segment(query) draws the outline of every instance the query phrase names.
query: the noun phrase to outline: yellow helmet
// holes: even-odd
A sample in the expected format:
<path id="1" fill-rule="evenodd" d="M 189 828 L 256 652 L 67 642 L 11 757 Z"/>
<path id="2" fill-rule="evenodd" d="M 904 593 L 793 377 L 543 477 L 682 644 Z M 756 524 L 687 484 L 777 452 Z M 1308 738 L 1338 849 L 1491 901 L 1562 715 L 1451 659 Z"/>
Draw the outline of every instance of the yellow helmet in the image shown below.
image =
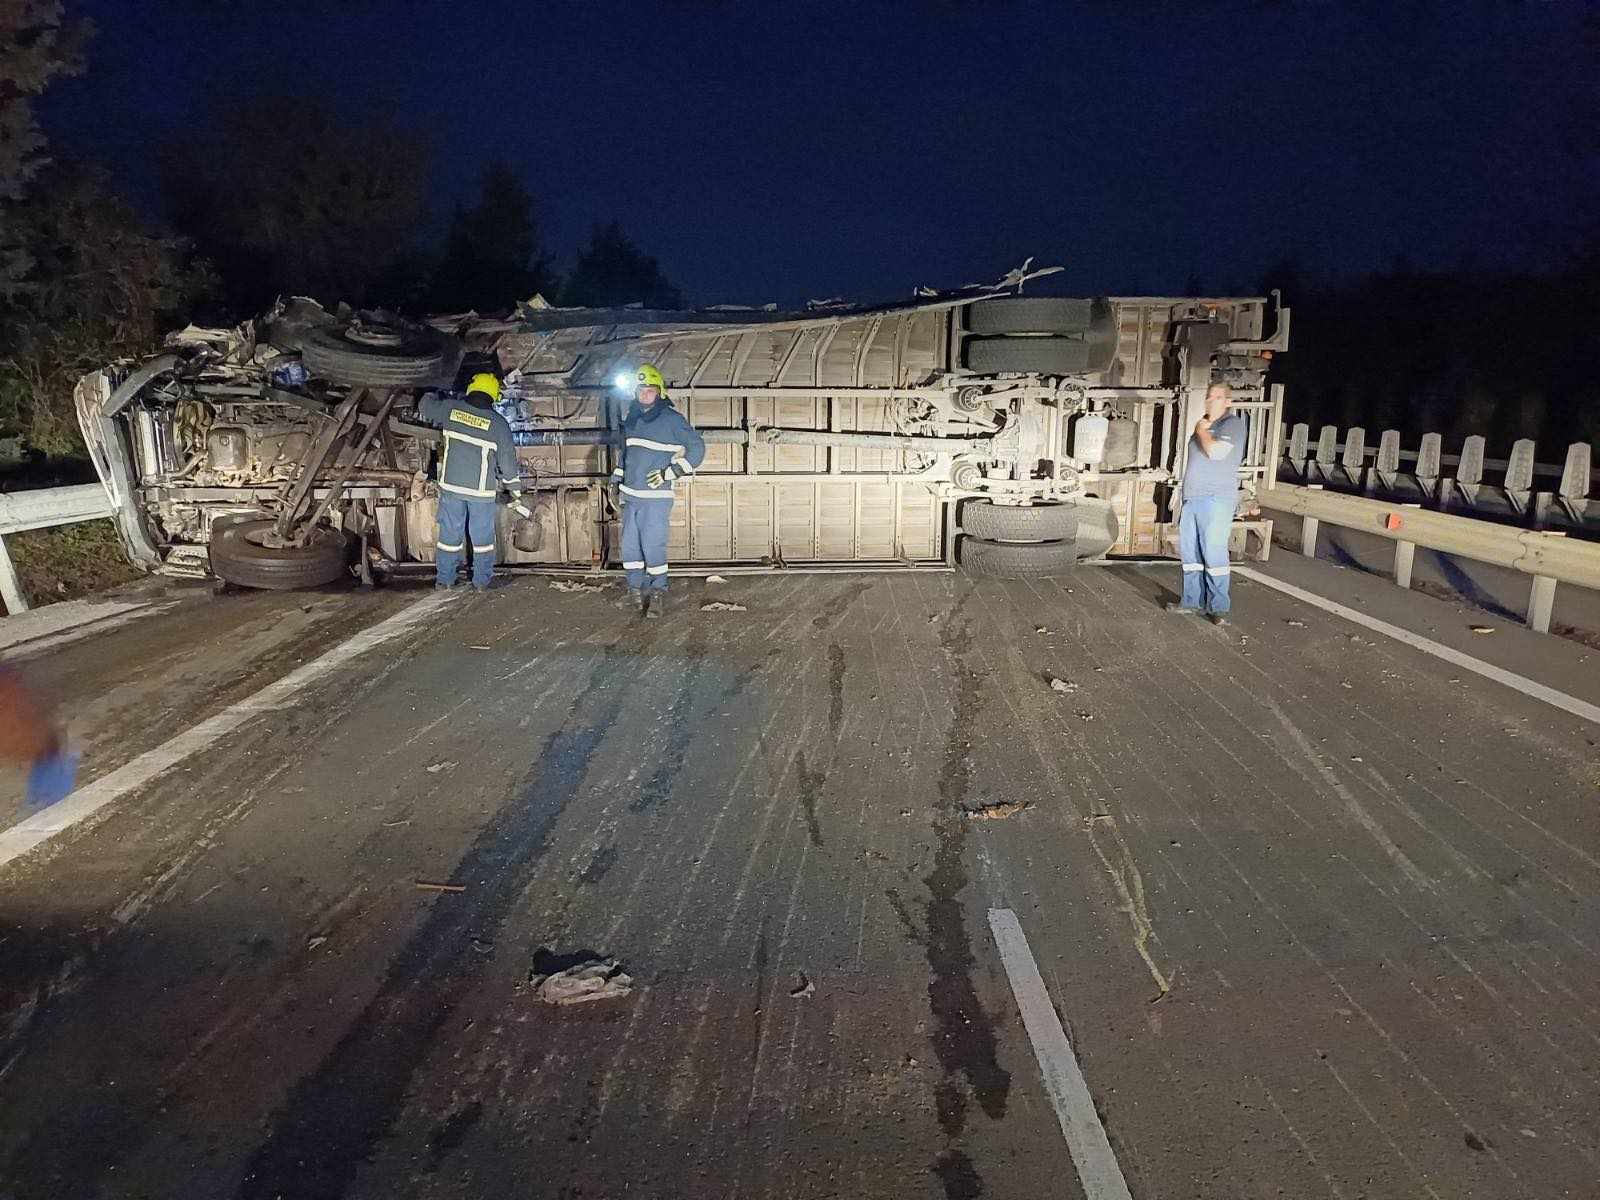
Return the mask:
<path id="1" fill-rule="evenodd" d="M 658 368 L 649 364 L 644 364 L 637 369 L 635 380 L 635 389 L 650 386 L 657 387 L 664 395 L 666 390 L 664 379 Z"/>
<path id="2" fill-rule="evenodd" d="M 468 384 L 466 391 L 469 395 L 475 392 L 487 395 L 492 401 L 496 402 L 500 399 L 501 389 L 500 383 L 494 374 L 485 372 L 473 375 Z"/>

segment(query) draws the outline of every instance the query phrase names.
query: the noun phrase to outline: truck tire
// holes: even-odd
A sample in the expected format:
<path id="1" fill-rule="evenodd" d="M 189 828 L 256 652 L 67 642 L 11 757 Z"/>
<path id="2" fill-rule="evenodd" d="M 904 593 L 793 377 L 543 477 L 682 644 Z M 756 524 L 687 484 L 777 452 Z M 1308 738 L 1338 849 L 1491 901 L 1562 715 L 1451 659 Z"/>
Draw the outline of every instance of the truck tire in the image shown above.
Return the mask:
<path id="1" fill-rule="evenodd" d="M 322 326 L 305 329 L 300 335 L 302 361 L 309 374 L 328 381 L 353 386 L 398 387 L 448 384 L 461 351 L 450 337 L 430 328 L 403 326 L 379 326 L 343 323 L 335 326 Z"/>
<path id="2" fill-rule="evenodd" d="M 1079 338 L 1058 336 L 972 337 L 965 344 L 965 367 L 980 374 L 1023 373 L 1047 375 L 1068 375 L 1097 373 L 1108 369 L 1115 356 L 1115 342 L 1109 339 L 1094 341 Z"/>
<path id="3" fill-rule="evenodd" d="M 985 499 L 968 499 L 959 511 L 959 522 L 964 533 L 974 538 L 997 542 L 1027 543 L 1075 541 L 1079 516 L 1073 503 L 1050 502 L 1024 506 L 999 505 Z"/>
<path id="4" fill-rule="evenodd" d="M 1050 297 L 1002 297 L 975 302 L 967 310 L 966 329 L 976 335 L 1035 334 L 1070 334 L 1088 332 L 1095 323 L 1097 306 L 1104 305 L 1109 320 L 1109 305 L 1099 301 Z"/>
<path id="5" fill-rule="evenodd" d="M 325 526 L 317 526 L 305 547 L 276 547 L 267 544 L 265 538 L 275 523 L 269 516 L 215 523 L 208 552 L 212 573 L 223 581 L 245 587 L 273 590 L 299 590 L 322 586 L 346 575 L 351 561 L 351 541 L 344 532 Z"/>
<path id="6" fill-rule="evenodd" d="M 987 541 L 968 536 L 959 541 L 957 552 L 958 563 L 966 573 L 978 577 L 1012 579 L 1048 577 L 1070 573 L 1077 560 L 1077 549 L 1072 541 L 1025 543 Z"/>

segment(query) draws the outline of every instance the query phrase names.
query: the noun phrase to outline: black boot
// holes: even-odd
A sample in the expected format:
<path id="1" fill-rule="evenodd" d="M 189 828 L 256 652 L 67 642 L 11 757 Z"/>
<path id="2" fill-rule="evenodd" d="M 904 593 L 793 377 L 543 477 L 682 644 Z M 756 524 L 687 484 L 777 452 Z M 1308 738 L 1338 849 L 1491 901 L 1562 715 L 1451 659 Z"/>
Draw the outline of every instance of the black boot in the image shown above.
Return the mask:
<path id="1" fill-rule="evenodd" d="M 614 606 L 626 612 L 633 612 L 642 611 L 644 606 L 644 597 L 642 591 L 635 589 L 625 589 L 619 597 L 613 601 Z"/>
<path id="2" fill-rule="evenodd" d="M 664 590 L 657 590 L 650 594 L 648 600 L 648 606 L 645 613 L 647 619 L 656 619 L 664 615 L 668 607 L 667 594 Z"/>

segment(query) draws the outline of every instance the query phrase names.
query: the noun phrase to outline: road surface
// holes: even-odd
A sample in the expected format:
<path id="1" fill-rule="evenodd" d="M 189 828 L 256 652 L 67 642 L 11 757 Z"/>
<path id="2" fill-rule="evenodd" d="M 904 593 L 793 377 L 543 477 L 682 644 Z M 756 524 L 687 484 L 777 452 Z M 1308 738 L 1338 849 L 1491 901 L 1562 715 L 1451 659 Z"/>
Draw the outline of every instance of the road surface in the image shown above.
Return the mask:
<path id="1" fill-rule="evenodd" d="M 104 806 L 0 868 L 0 1193 L 7 1197 L 1109 1197 L 1111 1184 L 1079 1182 L 1084 1131 L 1102 1133 L 1131 1197 L 1595 1197 L 1600 1163 L 1600 727 L 1241 577 L 1228 630 L 1163 613 L 1174 570 L 1118 566 L 1047 584 L 975 582 L 956 575 L 797 575 L 680 583 L 670 619 L 643 623 L 590 594 L 526 578 L 484 597 L 406 592 L 217 598 L 181 590 L 107 628 L 10 652 L 70 717 Z M 1267 572 L 1598 701 L 1600 652 L 1480 618 L 1356 573 L 1286 556 Z M 1012 913 L 1093 1103 L 1059 1108 L 990 913 Z M 552 959 L 615 958 L 634 981 L 630 994 L 567 1007 L 544 1003 L 529 976 Z M 17 834 L 18 780 L 0 798 Z"/>

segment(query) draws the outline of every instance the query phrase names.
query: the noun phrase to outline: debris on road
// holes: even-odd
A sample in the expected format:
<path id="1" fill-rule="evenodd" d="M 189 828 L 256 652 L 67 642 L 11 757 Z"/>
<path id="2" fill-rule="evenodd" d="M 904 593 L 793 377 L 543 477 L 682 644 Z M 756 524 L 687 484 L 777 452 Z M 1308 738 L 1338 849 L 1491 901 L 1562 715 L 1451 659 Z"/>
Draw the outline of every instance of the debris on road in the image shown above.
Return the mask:
<path id="1" fill-rule="evenodd" d="M 540 973 L 541 959 L 547 960 L 541 965 L 553 966 L 560 958 L 544 950 L 535 955 L 535 968 L 529 973 L 528 982 L 538 1000 L 554 1005 L 570 1005 L 625 996 L 632 991 L 632 977 L 621 969 L 619 962 L 613 958 L 589 958 L 564 968 L 546 973 Z"/>
<path id="2" fill-rule="evenodd" d="M 307 950 L 316 950 L 330 939 L 326 936 L 320 935 L 309 939 L 307 945 Z"/>
<path id="3" fill-rule="evenodd" d="M 604 582 L 588 583 L 574 580 L 562 579 L 552 579 L 548 585 L 554 590 L 569 593 L 588 593 L 604 591 L 609 589 L 610 585 Z"/>
<path id="4" fill-rule="evenodd" d="M 1093 713 L 1085 710 L 1078 710 L 1075 715 L 1081 720 L 1087 722 L 1095 719 Z"/>
<path id="5" fill-rule="evenodd" d="M 964 814 L 969 820 L 1001 820 L 1010 818 L 1032 807 L 1030 801 L 1011 801 L 982 804 L 975 807 L 963 809 Z"/>
<path id="6" fill-rule="evenodd" d="M 425 891 L 457 894 L 466 892 L 466 885 L 459 885 L 420 880 L 415 883 L 416 890 Z"/>
<path id="7" fill-rule="evenodd" d="M 717 601 L 702 605 L 700 610 L 704 612 L 743 612 L 747 610 L 745 605 Z"/>
<path id="8" fill-rule="evenodd" d="M 1058 678 L 1051 677 L 1049 681 L 1049 685 L 1052 690 L 1058 693 L 1065 694 L 1070 694 L 1078 691 L 1078 685 L 1073 682 Z"/>
<path id="9" fill-rule="evenodd" d="M 485 644 L 469 644 L 466 648 L 473 650 L 486 651 L 492 649 L 491 645 Z"/>
<path id="10" fill-rule="evenodd" d="M 790 996 L 796 998 L 811 996 L 815 993 L 815 985 L 804 972 L 797 972 L 795 985 L 789 991 Z"/>
<path id="11" fill-rule="evenodd" d="M 1468 627 L 1474 634 L 1483 635 L 1488 635 L 1496 632 L 1496 627 L 1484 625 L 1473 625 Z"/>
<path id="12" fill-rule="evenodd" d="M 722 584 L 728 582 L 725 578 L 719 575 L 711 575 L 706 578 L 705 582 L 708 584 Z"/>
<path id="13" fill-rule="evenodd" d="M 1288 626 L 1298 628 L 1302 628 L 1306 627 L 1306 622 L 1292 618 L 1287 618 L 1284 623 Z"/>
<path id="14" fill-rule="evenodd" d="M 425 768 L 428 773 L 435 774 L 453 768 L 459 764 L 456 760 L 444 760 L 431 764 Z"/>

